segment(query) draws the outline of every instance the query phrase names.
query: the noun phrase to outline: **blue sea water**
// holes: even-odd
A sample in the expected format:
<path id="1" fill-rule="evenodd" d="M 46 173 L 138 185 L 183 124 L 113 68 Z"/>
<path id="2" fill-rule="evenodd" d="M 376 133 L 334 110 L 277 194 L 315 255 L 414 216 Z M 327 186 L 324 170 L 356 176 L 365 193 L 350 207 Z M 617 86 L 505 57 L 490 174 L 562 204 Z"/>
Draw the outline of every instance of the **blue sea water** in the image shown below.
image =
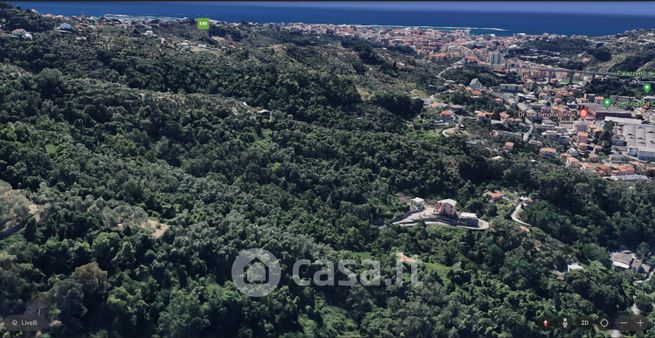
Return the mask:
<path id="1" fill-rule="evenodd" d="M 231 22 L 245 21 L 262 23 L 285 22 L 418 26 L 485 28 L 472 30 L 478 33 L 495 33 L 499 35 L 517 33 L 540 34 L 545 32 L 559 34 L 610 35 L 633 29 L 655 28 L 655 3 L 649 2 L 493 2 L 441 2 L 437 3 L 423 2 L 352 2 L 204 2 L 185 1 L 163 2 L 107 2 L 11 1 L 12 5 L 35 9 L 40 13 L 99 16 L 110 14 L 121 14 L 135 16 L 184 17 L 204 17 Z"/>

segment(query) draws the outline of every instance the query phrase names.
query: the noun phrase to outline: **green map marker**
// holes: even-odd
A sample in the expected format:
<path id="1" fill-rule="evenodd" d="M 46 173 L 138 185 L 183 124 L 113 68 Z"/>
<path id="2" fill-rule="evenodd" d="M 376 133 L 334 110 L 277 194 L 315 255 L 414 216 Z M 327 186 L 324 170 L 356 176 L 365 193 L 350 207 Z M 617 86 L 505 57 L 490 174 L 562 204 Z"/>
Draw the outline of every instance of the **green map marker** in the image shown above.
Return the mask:
<path id="1" fill-rule="evenodd" d="M 196 19 L 197 25 L 197 29 L 200 30 L 209 30 L 209 18 L 198 18 Z"/>
<path id="2" fill-rule="evenodd" d="M 644 91 L 647 95 L 651 90 L 651 84 L 649 83 L 645 83 L 643 86 Z"/>
<path id="3" fill-rule="evenodd" d="M 611 104 L 611 99 L 609 98 L 605 98 L 603 101 L 603 105 L 604 105 L 607 110 Z"/>

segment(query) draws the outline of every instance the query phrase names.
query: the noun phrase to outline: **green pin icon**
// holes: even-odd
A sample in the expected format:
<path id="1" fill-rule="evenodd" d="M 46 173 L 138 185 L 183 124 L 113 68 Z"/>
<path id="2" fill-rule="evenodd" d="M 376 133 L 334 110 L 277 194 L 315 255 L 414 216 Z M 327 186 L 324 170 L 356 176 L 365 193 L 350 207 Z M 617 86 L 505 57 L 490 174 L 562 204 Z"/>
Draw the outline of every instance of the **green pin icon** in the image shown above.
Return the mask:
<path id="1" fill-rule="evenodd" d="M 645 83 L 643 86 L 644 91 L 647 95 L 651 90 L 651 84 L 649 83 Z"/>
<path id="2" fill-rule="evenodd" d="M 209 30 L 209 25 L 210 23 L 209 18 L 197 18 L 196 21 L 198 30 Z"/>
<path id="3" fill-rule="evenodd" d="M 603 100 L 603 104 L 607 110 L 610 106 L 611 104 L 611 100 L 610 98 L 606 98 Z"/>

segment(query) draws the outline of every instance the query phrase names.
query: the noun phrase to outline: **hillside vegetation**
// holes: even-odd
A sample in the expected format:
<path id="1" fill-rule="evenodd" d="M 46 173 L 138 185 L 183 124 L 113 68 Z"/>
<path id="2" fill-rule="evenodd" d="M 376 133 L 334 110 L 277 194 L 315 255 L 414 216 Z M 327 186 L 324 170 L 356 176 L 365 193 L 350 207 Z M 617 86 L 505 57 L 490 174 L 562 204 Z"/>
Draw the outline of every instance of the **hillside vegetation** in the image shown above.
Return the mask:
<path id="1" fill-rule="evenodd" d="M 543 162 L 527 154 L 495 161 L 487 151 L 461 137 L 429 137 L 409 124 L 423 109 L 416 93 L 427 95 L 443 65 L 414 60 L 411 55 L 329 37 L 294 33 L 272 27 L 220 24 L 209 32 L 198 32 L 192 22 L 173 23 L 153 28 L 158 37 L 145 37 L 143 28 L 100 25 L 63 34 L 51 30 L 59 21 L 2 5 L 0 15 L 5 21 L 0 37 L 0 178 L 42 208 L 39 217 L 11 218 L 22 223 L 21 230 L 0 241 L 0 316 L 23 312 L 29 302 L 39 296 L 48 298 L 51 318 L 60 321 L 47 331 L 53 337 L 115 337 L 316 336 L 359 335 L 373 337 L 548 337 L 536 324 L 537 317 L 567 314 L 615 315 L 625 310 L 636 296 L 643 314 L 651 316 L 653 281 L 634 287 L 629 274 L 611 269 L 607 252 L 623 246 L 647 248 L 655 243 L 655 185 L 651 182 L 630 187 Z M 229 271 L 240 250 L 262 247 L 278 257 L 284 271 L 290 271 L 295 259 L 339 259 L 372 258 L 380 260 L 384 277 L 394 277 L 397 251 L 424 261 L 419 277 L 423 284 L 382 287 L 298 286 L 284 273 L 279 287 L 265 298 L 251 298 L 237 291 Z M 406 210 L 397 194 L 435 199 L 456 198 L 462 208 L 493 222 L 491 231 L 471 231 L 435 226 L 398 227 L 389 222 Z M 535 226 L 526 231 L 482 195 L 497 188 L 531 196 L 537 201 L 525 210 L 525 220 Z M 7 31 L 18 25 L 34 31 L 34 41 L 13 39 Z M 563 275 L 567 262 L 580 261 L 586 269 Z M 179 46 L 188 39 L 190 48 Z"/>

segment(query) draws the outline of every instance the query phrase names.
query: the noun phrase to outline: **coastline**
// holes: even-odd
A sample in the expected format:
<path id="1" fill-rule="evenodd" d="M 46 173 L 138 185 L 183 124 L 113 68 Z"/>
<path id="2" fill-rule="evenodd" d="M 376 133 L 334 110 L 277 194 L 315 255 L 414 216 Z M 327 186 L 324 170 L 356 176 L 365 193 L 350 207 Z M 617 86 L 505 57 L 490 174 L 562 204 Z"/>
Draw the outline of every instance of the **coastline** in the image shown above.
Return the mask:
<path id="1" fill-rule="evenodd" d="M 301 22 L 247 22 L 253 25 L 295 25 L 299 24 L 308 25 L 325 25 L 348 26 L 360 27 L 389 28 L 427 29 L 439 31 L 451 31 L 486 32 L 484 31 L 506 33 L 511 32 L 507 29 L 495 27 L 480 27 L 458 26 L 442 26 L 420 25 L 374 24 L 348 24 L 346 23 L 336 24 Z M 81 18 L 100 18 L 131 21 L 158 20 L 165 21 L 179 21 L 194 20 L 186 16 L 180 16 L 182 17 L 172 16 L 142 15 L 118 14 L 110 13 L 102 15 L 67 15 L 47 13 L 39 13 L 45 16 L 60 17 L 68 19 Z M 236 24 L 240 22 L 214 19 L 210 17 L 211 21 L 229 24 Z M 476 35 L 486 34 L 484 33 L 472 33 Z M 494 33 L 485 33 L 488 34 L 496 34 Z"/>
<path id="2" fill-rule="evenodd" d="M 476 35 L 486 34 L 509 35 L 516 33 L 524 33 L 528 35 L 537 35 L 545 33 L 561 35 L 608 36 L 640 29 L 655 29 L 655 23 L 652 16 L 636 14 L 626 15 L 620 12 L 559 14 L 534 12 L 506 12 L 499 8 L 489 8 L 483 12 L 476 12 L 447 9 L 439 10 L 419 10 L 413 7 L 398 11 L 363 9 L 342 9 L 337 6 L 319 9 L 302 7 L 302 4 L 284 7 L 267 7 L 260 4 L 220 4 L 195 7 L 179 2 L 170 2 L 163 6 L 152 6 L 148 3 L 100 2 L 73 3 L 67 2 L 32 2 L 10 1 L 24 8 L 32 8 L 44 14 L 71 16 L 101 17 L 108 15 L 123 18 L 160 18 L 169 20 L 201 17 L 228 23 L 247 22 L 262 24 L 287 24 L 291 23 L 375 26 L 386 27 L 415 27 L 442 30 L 467 30 Z"/>

